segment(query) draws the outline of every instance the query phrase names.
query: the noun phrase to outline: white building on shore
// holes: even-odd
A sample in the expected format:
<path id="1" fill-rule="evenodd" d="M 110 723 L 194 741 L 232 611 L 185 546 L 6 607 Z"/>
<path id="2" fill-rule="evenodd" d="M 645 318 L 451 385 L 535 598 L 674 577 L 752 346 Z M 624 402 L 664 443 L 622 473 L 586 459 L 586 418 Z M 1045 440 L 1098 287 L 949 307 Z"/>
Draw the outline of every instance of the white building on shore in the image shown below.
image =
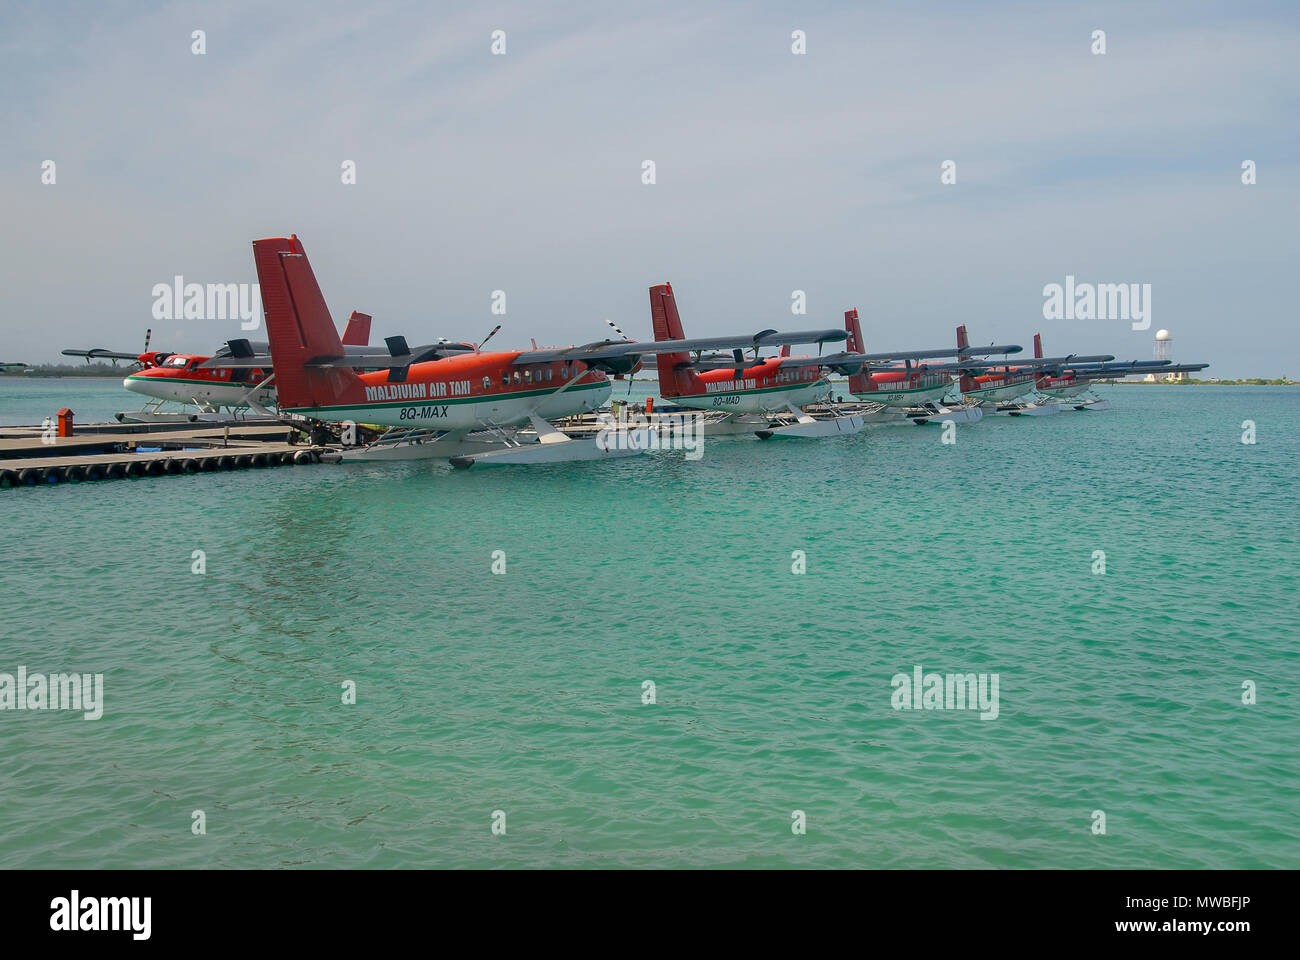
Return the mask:
<path id="1" fill-rule="evenodd" d="M 1168 330 L 1162 328 L 1156 332 L 1153 349 L 1153 359 L 1160 361 L 1172 361 L 1172 336 Z M 1154 383 L 1159 379 L 1168 382 L 1178 382 L 1187 379 L 1187 372 L 1176 372 L 1157 377 L 1156 373 L 1148 373 L 1144 379 L 1145 382 Z"/>

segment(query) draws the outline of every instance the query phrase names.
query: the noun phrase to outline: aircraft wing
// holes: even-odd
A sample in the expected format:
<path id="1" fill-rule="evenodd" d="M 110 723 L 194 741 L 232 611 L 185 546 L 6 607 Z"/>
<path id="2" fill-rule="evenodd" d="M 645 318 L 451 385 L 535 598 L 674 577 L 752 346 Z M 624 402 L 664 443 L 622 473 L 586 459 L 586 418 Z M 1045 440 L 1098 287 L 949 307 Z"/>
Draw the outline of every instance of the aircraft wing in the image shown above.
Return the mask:
<path id="1" fill-rule="evenodd" d="M 1154 369 L 1165 368 L 1171 365 L 1172 361 L 1166 360 L 1144 360 L 1140 361 L 1087 362 L 1069 364 L 1069 369 L 1076 369 L 1096 367 L 1103 367 L 1117 369 Z"/>
<path id="2" fill-rule="evenodd" d="M 780 357 L 782 369 L 814 366 L 829 368 L 838 373 L 845 374 L 852 374 L 858 372 L 866 362 L 864 355 L 848 351 L 842 351 L 837 353 L 814 357 Z M 732 364 L 721 363 L 721 367 L 736 366 Z"/>
<path id="3" fill-rule="evenodd" d="M 625 341 L 607 340 L 574 346 L 527 351 L 523 352 L 513 361 L 514 365 L 559 361 L 580 361 L 592 366 L 602 367 L 606 365 L 624 366 L 618 362 L 635 356 L 713 350 L 724 350 L 806 343 L 842 342 L 847 338 L 847 330 L 829 328 L 821 330 L 786 332 L 767 330 L 754 334 L 706 338 L 697 338 L 663 341 Z"/>
<path id="4" fill-rule="evenodd" d="M 198 365 L 198 369 L 272 369 L 272 358 L 269 354 L 255 354 L 245 357 L 215 356 Z"/>
<path id="5" fill-rule="evenodd" d="M 103 348 L 93 348 L 88 350 L 65 349 L 60 352 L 64 355 L 82 357 L 88 359 L 109 359 L 138 360 L 140 354 L 111 351 Z"/>
<path id="6" fill-rule="evenodd" d="M 1076 375 L 1091 376 L 1118 373 L 1131 373 L 1144 372 L 1157 373 L 1196 372 L 1207 368 L 1209 363 L 1175 364 L 1168 361 L 1134 361 L 1128 362 L 1086 364 L 1078 366 L 1066 365 L 1063 369 Z"/>
<path id="7" fill-rule="evenodd" d="M 1096 355 L 1094 356 L 1071 356 L 1047 358 L 1024 358 L 1013 361 L 1003 361 L 993 362 L 986 360 L 979 362 L 983 365 L 993 367 L 1006 367 L 1033 368 L 1069 366 L 1075 363 L 1086 363 L 1111 361 L 1115 357 L 1108 355 Z M 966 364 L 967 368 L 972 364 Z"/>
<path id="8" fill-rule="evenodd" d="M 341 367 L 375 369 L 407 367 L 412 364 L 459 353 L 472 352 L 475 348 L 473 344 L 446 341 L 441 343 L 409 347 L 403 336 L 386 338 L 387 349 L 375 346 L 344 345 L 342 355 L 315 357 L 304 365 L 316 367 Z M 231 340 L 214 357 L 199 366 L 205 369 L 219 368 L 232 369 L 271 368 L 272 362 L 268 345 L 244 340 Z"/>
<path id="9" fill-rule="evenodd" d="M 869 362 L 898 361 L 945 357 L 972 356 L 985 356 L 993 354 L 1019 354 L 1024 348 L 1019 345 L 987 345 L 989 346 L 960 348 L 948 347 L 930 350 L 899 351 L 884 353 L 872 353 L 863 355 Z"/>

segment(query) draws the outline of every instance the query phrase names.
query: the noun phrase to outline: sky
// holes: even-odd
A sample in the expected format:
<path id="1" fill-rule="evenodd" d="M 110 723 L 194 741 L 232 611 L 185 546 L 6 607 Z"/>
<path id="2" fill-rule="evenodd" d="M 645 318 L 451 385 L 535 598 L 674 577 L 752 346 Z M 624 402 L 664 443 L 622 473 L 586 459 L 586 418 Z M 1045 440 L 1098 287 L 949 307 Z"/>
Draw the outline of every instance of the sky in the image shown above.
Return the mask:
<path id="1" fill-rule="evenodd" d="M 357 308 L 374 316 L 374 335 L 479 341 L 500 322 L 499 347 L 580 343 L 609 337 L 609 318 L 634 339 L 651 338 L 648 286 L 671 281 L 688 337 L 842 325 L 844 309 L 858 307 L 870 351 L 948 346 L 964 322 L 974 342 L 1031 343 L 1041 330 L 1050 353 L 1111 353 L 1122 359 L 1149 359 L 1156 329 L 1171 330 L 1175 360 L 1211 362 L 1204 376 L 1300 376 L 1295 286 L 1300 175 L 1300 5 L 1285 3 L 482 3 L 233 3 L 6 3 L 0 10 L 0 59 L 5 65 L 0 162 L 0 361 L 51 362 L 65 346 L 138 351 L 151 327 L 154 348 L 207 353 L 241 332 L 239 320 L 153 318 L 157 283 L 255 283 L 250 240 L 298 234 L 336 319 Z M 1074 282 L 1151 284 L 1151 328 L 1136 332 L 1128 319 L 1046 319 L 1044 286 Z M 1244 161 L 1255 164 L 1255 184 L 1242 183 Z M 493 31 L 504 31 L 505 53 L 493 53 Z M 807 313 L 794 315 L 795 291 L 803 291 Z"/>

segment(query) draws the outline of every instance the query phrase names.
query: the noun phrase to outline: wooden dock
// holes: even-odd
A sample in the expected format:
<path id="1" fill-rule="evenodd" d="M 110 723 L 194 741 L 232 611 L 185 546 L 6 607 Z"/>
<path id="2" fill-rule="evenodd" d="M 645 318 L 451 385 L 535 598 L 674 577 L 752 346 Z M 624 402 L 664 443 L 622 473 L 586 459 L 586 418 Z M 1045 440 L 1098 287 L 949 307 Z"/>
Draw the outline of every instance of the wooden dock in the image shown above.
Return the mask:
<path id="1" fill-rule="evenodd" d="M 0 433 L 0 487 L 8 487 L 222 471 L 320 462 L 323 447 L 289 443 L 293 429 L 283 425 L 229 426 L 143 432 L 102 432 L 69 437 L 45 437 L 41 428 L 5 428 Z"/>

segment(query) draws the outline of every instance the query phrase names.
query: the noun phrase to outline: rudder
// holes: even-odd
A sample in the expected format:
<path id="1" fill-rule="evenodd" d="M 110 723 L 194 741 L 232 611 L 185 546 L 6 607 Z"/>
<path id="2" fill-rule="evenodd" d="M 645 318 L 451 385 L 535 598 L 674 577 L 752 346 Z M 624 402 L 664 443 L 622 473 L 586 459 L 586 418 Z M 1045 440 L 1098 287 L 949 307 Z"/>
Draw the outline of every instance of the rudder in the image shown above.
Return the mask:
<path id="1" fill-rule="evenodd" d="M 345 345 L 358 346 L 367 346 L 369 342 L 372 318 L 371 316 L 354 310 L 349 317 L 341 342 Z"/>
<path id="2" fill-rule="evenodd" d="M 282 410 L 323 407 L 357 399 L 362 394 L 359 377 L 349 368 L 309 368 L 304 365 L 311 360 L 343 356 L 343 347 L 303 247 L 294 234 L 289 238 L 272 238 L 253 241 L 254 254 L 266 319 L 279 406 Z"/>
<path id="3" fill-rule="evenodd" d="M 845 312 L 845 328 L 848 334 L 846 345 L 846 351 L 865 354 L 865 343 L 862 332 L 857 308 L 851 308 Z M 874 391 L 875 387 L 868 368 L 865 366 L 849 377 L 849 391 L 854 394 Z"/>
<path id="4" fill-rule="evenodd" d="M 666 399 L 703 392 L 702 384 L 692 368 L 678 366 L 690 362 L 689 353 L 683 351 L 669 354 L 656 355 L 660 395 Z M 666 283 L 650 287 L 650 296 L 654 337 L 656 342 L 684 339 L 683 329 L 670 284 Z"/>

